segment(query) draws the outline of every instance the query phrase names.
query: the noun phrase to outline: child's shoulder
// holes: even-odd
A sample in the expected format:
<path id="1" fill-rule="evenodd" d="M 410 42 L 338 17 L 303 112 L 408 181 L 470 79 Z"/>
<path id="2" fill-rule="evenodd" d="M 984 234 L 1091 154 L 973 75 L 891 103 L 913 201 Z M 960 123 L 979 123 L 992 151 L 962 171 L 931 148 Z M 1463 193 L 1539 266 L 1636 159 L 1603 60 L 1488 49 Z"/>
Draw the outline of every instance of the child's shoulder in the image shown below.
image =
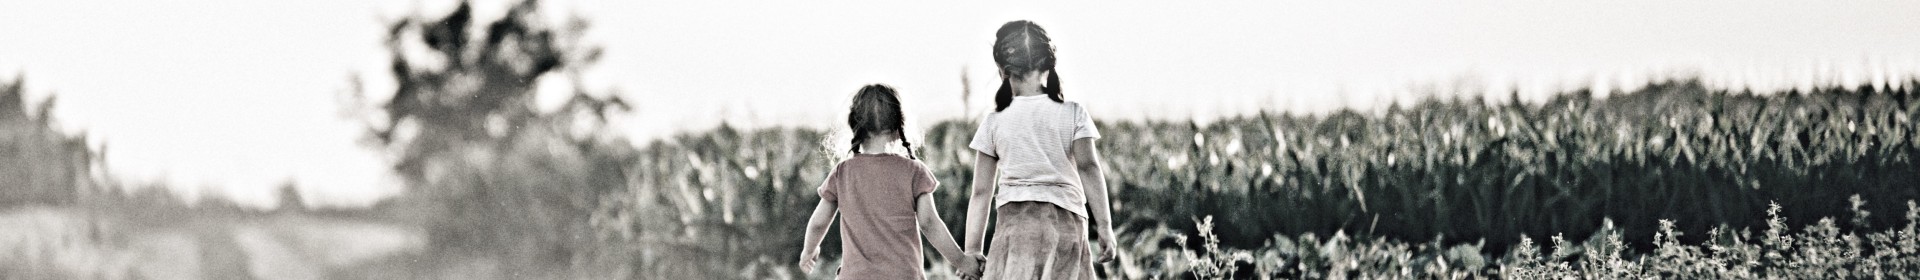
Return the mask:
<path id="1" fill-rule="evenodd" d="M 919 160 L 915 159 L 907 159 L 910 164 L 915 168 L 921 170 L 929 170 L 930 168 L 923 162 Z"/>
<path id="2" fill-rule="evenodd" d="M 1069 108 L 1075 111 L 1084 112 L 1086 109 L 1084 105 L 1078 102 L 1074 101 L 1063 101 L 1064 105 Z"/>
<path id="3" fill-rule="evenodd" d="M 990 122 L 996 118 L 1001 112 L 999 111 L 988 111 L 982 115 L 977 121 L 977 123 L 986 123 Z"/>
<path id="4" fill-rule="evenodd" d="M 837 163 L 835 169 L 836 171 L 854 168 L 877 168 L 893 166 L 909 166 L 921 169 L 927 169 L 927 167 L 922 161 L 897 154 L 886 153 L 884 154 L 856 154 Z"/>

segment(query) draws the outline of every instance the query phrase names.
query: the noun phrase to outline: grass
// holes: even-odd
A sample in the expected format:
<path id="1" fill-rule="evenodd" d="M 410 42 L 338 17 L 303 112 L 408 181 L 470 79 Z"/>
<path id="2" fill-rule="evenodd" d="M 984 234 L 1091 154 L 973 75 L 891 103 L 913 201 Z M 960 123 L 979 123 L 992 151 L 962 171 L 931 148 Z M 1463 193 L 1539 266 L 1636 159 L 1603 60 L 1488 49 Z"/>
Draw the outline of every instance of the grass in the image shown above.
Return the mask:
<path id="1" fill-rule="evenodd" d="M 1196 223 L 1201 244 L 1187 244 L 1187 236 L 1162 229 L 1131 235 L 1136 238 L 1144 236 L 1163 238 L 1176 246 L 1137 246 L 1130 249 L 1120 277 L 1130 279 L 1437 279 L 1495 278 L 1510 279 L 1908 279 L 1920 274 L 1920 235 L 1915 234 L 1920 221 L 1920 206 L 1908 200 L 1904 226 L 1874 231 L 1844 230 L 1834 218 L 1824 218 L 1799 229 L 1788 227 L 1777 203 L 1766 211 L 1765 227 L 1755 232 L 1745 228 L 1716 228 L 1706 233 L 1708 237 L 1699 243 L 1682 242 L 1674 220 L 1659 220 L 1657 232 L 1645 239 L 1625 236 L 1608 221 L 1586 241 L 1571 241 L 1556 233 L 1543 246 L 1524 236 L 1504 254 L 1492 254 L 1477 243 L 1447 246 L 1440 243 L 1412 244 L 1378 237 L 1359 240 L 1340 232 L 1324 240 L 1311 233 L 1294 236 L 1276 235 L 1262 247 L 1246 249 L 1219 248 L 1211 216 Z M 1633 238 L 1655 244 L 1650 250 L 1638 251 L 1625 243 Z M 1856 219 L 1871 214 L 1855 207 Z"/>

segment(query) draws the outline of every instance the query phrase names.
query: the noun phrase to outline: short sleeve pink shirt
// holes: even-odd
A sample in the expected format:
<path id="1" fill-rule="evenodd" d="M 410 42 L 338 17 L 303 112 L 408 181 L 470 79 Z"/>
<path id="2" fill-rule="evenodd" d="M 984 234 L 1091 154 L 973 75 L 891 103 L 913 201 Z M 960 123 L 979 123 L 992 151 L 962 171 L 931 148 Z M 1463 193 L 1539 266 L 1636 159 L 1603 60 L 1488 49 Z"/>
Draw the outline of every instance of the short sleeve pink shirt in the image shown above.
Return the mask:
<path id="1" fill-rule="evenodd" d="M 926 166 L 919 162 L 898 155 L 886 154 L 859 154 L 836 166 L 818 192 L 822 199 L 835 203 L 839 206 L 842 263 L 838 279 L 924 279 L 921 269 L 923 260 L 921 244 L 916 217 L 915 200 L 917 196 L 935 191 L 938 183 Z"/>

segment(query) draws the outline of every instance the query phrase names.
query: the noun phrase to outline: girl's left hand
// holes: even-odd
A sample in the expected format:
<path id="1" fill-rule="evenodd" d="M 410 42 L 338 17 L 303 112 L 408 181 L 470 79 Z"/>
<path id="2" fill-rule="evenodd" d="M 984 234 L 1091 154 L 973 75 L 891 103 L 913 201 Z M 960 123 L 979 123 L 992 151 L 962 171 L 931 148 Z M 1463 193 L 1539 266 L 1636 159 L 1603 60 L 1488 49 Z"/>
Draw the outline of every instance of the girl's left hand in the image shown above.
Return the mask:
<path id="1" fill-rule="evenodd" d="M 962 279 L 971 280 L 979 279 L 983 275 L 986 258 L 983 254 L 977 253 L 965 253 L 963 259 L 956 261 L 958 262 L 955 266 L 955 274 Z"/>
<path id="2" fill-rule="evenodd" d="M 818 253 L 811 250 L 804 250 L 800 256 L 797 265 L 804 274 L 810 274 L 817 264 Z"/>

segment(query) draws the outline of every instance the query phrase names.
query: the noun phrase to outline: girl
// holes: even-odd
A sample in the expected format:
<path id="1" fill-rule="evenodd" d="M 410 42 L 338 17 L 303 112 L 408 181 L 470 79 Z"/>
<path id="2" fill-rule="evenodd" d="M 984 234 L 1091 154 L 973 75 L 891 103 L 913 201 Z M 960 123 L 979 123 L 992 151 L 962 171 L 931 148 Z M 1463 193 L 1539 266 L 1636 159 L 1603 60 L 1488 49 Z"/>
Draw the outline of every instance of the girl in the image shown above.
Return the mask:
<path id="1" fill-rule="evenodd" d="M 1054 48 L 1045 30 L 1030 21 L 1008 22 L 997 31 L 993 54 L 1003 81 L 995 97 L 996 109 L 981 121 L 969 147 L 977 151 L 974 180 L 967 218 L 965 242 L 967 253 L 980 253 L 989 213 L 998 208 L 995 232 L 983 279 L 1094 279 L 1093 254 L 1088 245 L 1087 222 L 1090 218 L 1100 248 L 1097 261 L 1106 262 L 1114 257 L 1115 240 L 1112 232 L 1107 192 L 1094 140 L 1100 136 L 1086 110 L 1076 103 L 1064 100 L 1055 66 Z"/>
<path id="2" fill-rule="evenodd" d="M 854 97 L 847 123 L 853 132 L 852 147 L 853 157 L 838 164 L 818 190 L 821 199 L 809 222 L 798 264 L 803 273 L 810 273 L 817 262 L 819 245 L 838 211 L 845 216 L 840 225 L 843 264 L 837 275 L 837 279 L 923 279 L 920 236 L 925 236 L 942 258 L 963 275 L 977 270 L 981 260 L 963 257 L 948 228 L 939 217 L 931 194 L 939 185 L 926 166 L 918 162 L 903 134 L 903 115 L 895 89 L 875 83 L 864 87 Z M 906 148 L 906 156 L 884 152 L 893 141 Z"/>

